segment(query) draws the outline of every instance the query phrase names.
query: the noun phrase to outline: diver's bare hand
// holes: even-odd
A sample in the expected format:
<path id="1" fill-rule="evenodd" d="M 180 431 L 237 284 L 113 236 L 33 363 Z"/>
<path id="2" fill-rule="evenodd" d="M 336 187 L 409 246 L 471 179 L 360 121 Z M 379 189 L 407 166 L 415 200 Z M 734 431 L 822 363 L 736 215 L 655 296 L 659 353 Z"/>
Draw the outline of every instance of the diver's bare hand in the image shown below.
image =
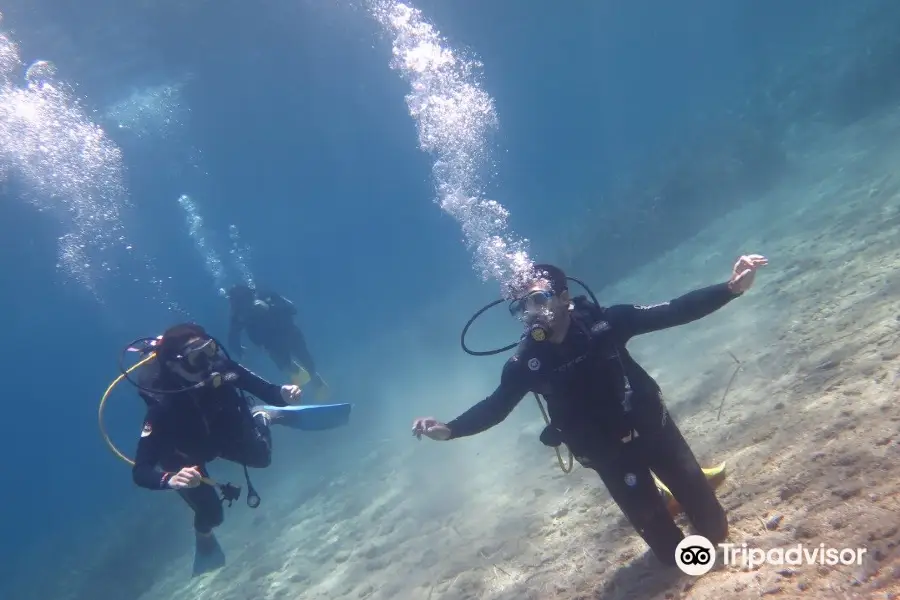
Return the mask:
<path id="1" fill-rule="evenodd" d="M 433 418 L 429 417 L 427 418 L 418 418 L 413 422 L 412 433 L 417 439 L 421 439 L 423 435 L 433 440 L 443 441 L 449 439 L 451 432 L 447 425 Z"/>
<path id="2" fill-rule="evenodd" d="M 301 388 L 296 385 L 285 385 L 281 387 L 280 392 L 282 400 L 287 404 L 294 404 L 301 396 Z"/>
<path id="3" fill-rule="evenodd" d="M 170 488 L 177 489 L 195 488 L 202 483 L 202 475 L 196 466 L 183 468 L 169 479 L 167 483 Z"/>
<path id="4" fill-rule="evenodd" d="M 731 291 L 736 294 L 740 294 L 746 292 L 752 285 L 754 281 L 757 268 L 768 265 L 768 259 L 761 255 L 757 254 L 743 255 L 738 259 L 733 268 L 731 277 L 728 282 L 728 286 Z"/>

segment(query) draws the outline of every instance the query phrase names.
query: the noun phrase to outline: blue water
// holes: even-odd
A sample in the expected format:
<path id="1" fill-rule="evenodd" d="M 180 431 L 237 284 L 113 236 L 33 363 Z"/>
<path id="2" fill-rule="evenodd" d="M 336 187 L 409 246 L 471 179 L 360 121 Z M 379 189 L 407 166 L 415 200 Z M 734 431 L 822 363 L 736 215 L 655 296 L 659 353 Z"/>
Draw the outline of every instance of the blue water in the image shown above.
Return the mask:
<path id="1" fill-rule="evenodd" d="M 0 276 L 7 428 L 0 441 L 5 509 L 0 517 L 0 597 L 26 599 L 23 576 L 54 589 L 55 565 L 96 574 L 141 593 L 155 580 L 154 563 L 138 551 L 118 564 L 99 552 L 98 527 L 139 531 L 143 520 L 188 522 L 174 499 L 134 488 L 128 470 L 104 446 L 97 432 L 97 400 L 117 371 L 117 353 L 130 339 L 156 334 L 175 321 L 195 319 L 224 339 L 229 315 L 217 287 L 240 281 L 242 260 L 260 287 L 271 287 L 297 303 L 301 327 L 338 400 L 356 403 L 352 426 L 312 441 L 286 440 L 282 447 L 305 457 L 326 447 L 334 465 L 300 461 L 300 475 L 285 460 L 275 465 L 279 477 L 328 477 L 354 462 L 376 438 L 407 435 L 408 421 L 420 411 L 412 397 L 395 398 L 384 392 L 421 379 L 416 369 L 462 360 L 457 336 L 467 314 L 500 293 L 499 281 L 481 281 L 458 223 L 434 203 L 433 156 L 420 150 L 416 125 L 404 100 L 410 86 L 390 67 L 391 41 L 358 1 L 280 0 L 271 3 L 155 2 L 13 0 L 0 3 L 3 32 L 19 46 L 21 64 L 11 75 L 22 87 L 25 69 L 38 59 L 55 64 L 55 80 L 70 85 L 86 119 L 101 127 L 111 146 L 121 151 L 123 187 L 122 242 L 91 262 L 89 283 L 59 262 L 60 238 L 73 228 L 64 190 L 54 196 L 33 183 L 10 157 L 20 150 L 8 145 L 3 158 Z M 750 105 L 780 72 L 829 46 L 860 49 L 845 24 L 862 15 L 887 10 L 885 2 L 798 1 L 538 3 L 424 0 L 415 4 L 445 37 L 448 48 L 478 56 L 481 86 L 493 99 L 500 126 L 487 139 L 491 157 L 484 192 L 510 210 L 509 235 L 528 238 L 530 255 L 582 265 L 623 255 L 636 266 L 667 249 L 613 245 L 608 233 L 642 229 L 644 217 L 657 229 L 634 234 L 675 241 L 688 234 L 643 213 L 636 215 L 613 193 L 624 177 L 652 179 L 661 157 L 702 146 L 705 137 L 737 122 L 760 120 L 758 128 L 785 131 L 793 113 L 769 114 Z M 106 425 L 127 454 L 134 451 L 143 405 L 124 387 L 113 398 Z M 178 197 L 188 195 L 202 216 L 202 232 L 222 263 L 223 278 L 216 282 L 190 234 Z M 135 94 L 149 103 L 149 112 L 128 126 L 119 126 L 108 110 Z M 570 226 L 583 223 L 587 214 L 604 230 L 575 252 L 564 248 Z M 515 336 L 515 325 L 496 320 L 485 345 Z M 419 323 L 414 346 L 378 342 Z M 250 366 L 274 380 L 279 374 L 259 352 L 248 357 Z M 104 599 L 80 580 L 74 598 Z M 624 274 L 589 273 L 599 288 Z M 159 86 L 170 86 L 167 102 L 145 100 Z M 660 211 L 691 211 L 674 198 Z M 164 535 L 146 541 L 169 552 Z M 258 475 L 262 491 L 276 476 Z M 228 235 L 236 226 L 238 250 Z"/>

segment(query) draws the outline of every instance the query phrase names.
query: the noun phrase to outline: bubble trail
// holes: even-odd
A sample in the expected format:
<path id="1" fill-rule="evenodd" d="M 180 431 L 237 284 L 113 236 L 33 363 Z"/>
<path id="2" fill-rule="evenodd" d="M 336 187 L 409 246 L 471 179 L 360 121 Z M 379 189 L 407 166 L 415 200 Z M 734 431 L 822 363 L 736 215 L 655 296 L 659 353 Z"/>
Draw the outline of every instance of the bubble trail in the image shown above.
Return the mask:
<path id="1" fill-rule="evenodd" d="M 59 266 L 69 276 L 83 284 L 96 295 L 98 280 L 120 262 L 109 256 L 113 251 L 124 247 L 121 211 L 127 205 L 121 151 L 105 134 L 103 130 L 88 119 L 68 85 L 57 79 L 55 67 L 48 61 L 36 61 L 25 72 L 25 87 L 17 85 L 15 73 L 22 66 L 17 45 L 0 33 L 0 172 L 17 174 L 26 185 L 27 200 L 39 209 L 58 218 L 69 230 L 59 238 Z"/>
<path id="2" fill-rule="evenodd" d="M 235 265 L 239 271 L 244 282 L 251 288 L 255 288 L 255 284 L 253 275 L 248 265 L 250 256 L 250 248 L 242 242 L 238 228 L 234 223 L 229 226 L 229 234 L 232 244 L 230 254 Z"/>
<path id="3" fill-rule="evenodd" d="M 434 156 L 433 174 L 439 207 L 460 223 L 468 249 L 474 250 L 474 267 L 485 281 L 492 277 L 502 284 L 505 294 L 530 277 L 533 265 L 527 254 L 527 240 L 517 238 L 508 229 L 509 212 L 499 202 L 485 198 L 481 175 L 491 167 L 488 136 L 499 125 L 493 99 L 480 87 L 477 76 L 482 64 L 473 59 L 457 56 L 435 28 L 423 18 L 421 11 L 406 4 L 389 0 L 369 0 L 368 5 L 374 18 L 393 39 L 391 68 L 399 72 L 410 85 L 410 91 L 405 98 L 410 114 L 417 126 L 420 149 Z"/>
<path id="4" fill-rule="evenodd" d="M 216 287 L 220 290 L 224 285 L 224 271 L 222 263 L 216 252 L 210 246 L 207 242 L 204 233 L 203 221 L 195 202 L 188 195 L 184 194 L 177 199 L 179 204 L 185 212 L 190 236 L 194 242 L 196 248 L 203 259 L 207 271 L 213 279 Z"/>
<path id="5" fill-rule="evenodd" d="M 13 176 L 22 183 L 20 198 L 59 222 L 63 229 L 57 240 L 58 254 L 57 267 L 66 279 L 83 285 L 101 305 L 105 303 L 101 284 L 126 285 L 134 281 L 152 287 L 156 299 L 171 307 L 162 279 L 156 277 L 151 260 L 135 249 L 124 224 L 130 205 L 124 178 L 124 167 L 121 149 L 110 139 L 104 130 L 90 119 L 71 86 L 59 78 L 52 62 L 38 60 L 25 69 L 17 45 L 5 33 L 0 32 L 0 180 Z"/>
<path id="6" fill-rule="evenodd" d="M 180 137 L 180 133 L 184 130 L 189 111 L 182 102 L 182 89 L 186 81 L 182 80 L 134 90 L 128 97 L 111 104 L 105 111 L 104 118 L 118 129 L 128 131 L 141 138 L 159 138 Z"/>

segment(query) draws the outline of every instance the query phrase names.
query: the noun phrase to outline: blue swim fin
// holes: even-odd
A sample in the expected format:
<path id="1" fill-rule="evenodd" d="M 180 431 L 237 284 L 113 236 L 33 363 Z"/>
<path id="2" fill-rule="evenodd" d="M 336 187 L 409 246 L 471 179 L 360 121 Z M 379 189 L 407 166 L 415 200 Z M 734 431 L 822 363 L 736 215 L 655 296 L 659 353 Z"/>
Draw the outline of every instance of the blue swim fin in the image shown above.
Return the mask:
<path id="1" fill-rule="evenodd" d="M 270 417 L 273 423 L 296 429 L 308 431 L 316 431 L 333 429 L 346 425 L 349 421 L 352 405 L 344 403 L 345 404 L 313 405 L 299 405 L 283 407 L 266 406 L 256 407 L 265 411 Z"/>
<path id="2" fill-rule="evenodd" d="M 197 535 L 196 542 L 192 576 L 195 577 L 215 570 L 224 566 L 226 562 L 226 557 L 214 534 L 211 534 L 203 536 Z"/>

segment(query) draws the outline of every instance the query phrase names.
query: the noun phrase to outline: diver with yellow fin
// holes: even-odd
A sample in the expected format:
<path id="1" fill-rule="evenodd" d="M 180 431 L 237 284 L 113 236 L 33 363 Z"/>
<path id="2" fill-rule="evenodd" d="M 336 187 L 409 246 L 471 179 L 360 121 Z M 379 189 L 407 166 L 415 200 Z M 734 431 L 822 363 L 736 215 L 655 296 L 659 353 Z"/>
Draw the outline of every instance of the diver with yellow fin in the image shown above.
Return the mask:
<path id="1" fill-rule="evenodd" d="M 497 388 L 489 395 L 447 423 L 428 416 L 413 420 L 412 435 L 440 441 L 454 440 L 476 435 L 502 422 L 528 393 L 543 396 L 547 406 L 547 425 L 539 436 L 544 445 L 558 449 L 563 443 L 582 466 L 596 471 L 618 507 L 662 564 L 676 566 L 676 548 L 685 536 L 672 517 L 683 510 L 696 531 L 716 545 L 728 537 L 728 518 L 714 491 L 724 476 L 724 468 L 703 470 L 670 414 L 659 385 L 630 354 L 626 345 L 634 337 L 694 322 L 725 307 L 749 290 L 759 269 L 769 263 L 764 256 L 753 254 L 738 258 L 727 281 L 697 289 L 663 303 L 651 305 L 620 304 L 602 307 L 585 284 L 550 264 L 532 265 L 515 289 L 476 312 L 462 330 L 461 345 L 468 354 L 484 356 L 517 349 L 504 365 Z M 472 323 L 489 308 L 508 301 L 510 313 L 522 322 L 525 330 L 518 341 L 496 350 L 473 351 L 466 346 L 465 336 Z M 591 297 L 569 295 L 569 280 L 581 285 Z"/>
<path id="2" fill-rule="evenodd" d="M 302 389 L 292 384 L 280 386 L 266 381 L 230 358 L 226 350 L 198 324 L 184 323 L 169 328 L 161 337 L 136 340 L 124 350 L 138 353 L 144 358 L 127 369 L 120 363 L 122 374 L 109 386 L 101 399 L 99 416 L 101 431 L 110 448 L 122 459 L 132 464 L 133 479 L 138 486 L 151 490 L 176 490 L 193 510 L 196 539 L 194 574 L 198 575 L 221 567 L 226 559 L 212 531 L 224 521 L 223 502 L 231 503 L 240 497 L 240 488 L 231 484 L 218 484 L 210 478 L 206 464 L 220 457 L 243 466 L 247 484 L 247 503 L 252 509 L 260 505 L 260 497 L 251 484 L 247 468 L 267 468 L 272 460 L 272 437 L 270 426 L 274 424 L 307 431 L 332 429 L 348 423 L 351 408 L 349 404 L 319 405 L 298 405 Z M 130 460 L 113 445 L 103 426 L 103 411 L 109 394 L 125 378 L 137 388 L 147 407 L 134 461 Z M 254 396 L 265 404 L 252 403 L 245 394 Z M 138 369 L 137 380 L 130 377 Z"/>
<path id="3" fill-rule="evenodd" d="M 308 349 L 304 335 L 294 321 L 297 311 L 292 302 L 275 292 L 259 292 L 245 284 L 236 284 L 227 292 L 231 310 L 229 334 L 229 346 L 234 349 L 235 355 L 239 360 L 242 351 L 241 336 L 244 331 L 252 343 L 264 349 L 278 368 L 289 377 L 294 384 L 307 389 L 319 401 L 326 401 L 330 393 L 327 385 L 317 371 L 314 360 Z"/>

